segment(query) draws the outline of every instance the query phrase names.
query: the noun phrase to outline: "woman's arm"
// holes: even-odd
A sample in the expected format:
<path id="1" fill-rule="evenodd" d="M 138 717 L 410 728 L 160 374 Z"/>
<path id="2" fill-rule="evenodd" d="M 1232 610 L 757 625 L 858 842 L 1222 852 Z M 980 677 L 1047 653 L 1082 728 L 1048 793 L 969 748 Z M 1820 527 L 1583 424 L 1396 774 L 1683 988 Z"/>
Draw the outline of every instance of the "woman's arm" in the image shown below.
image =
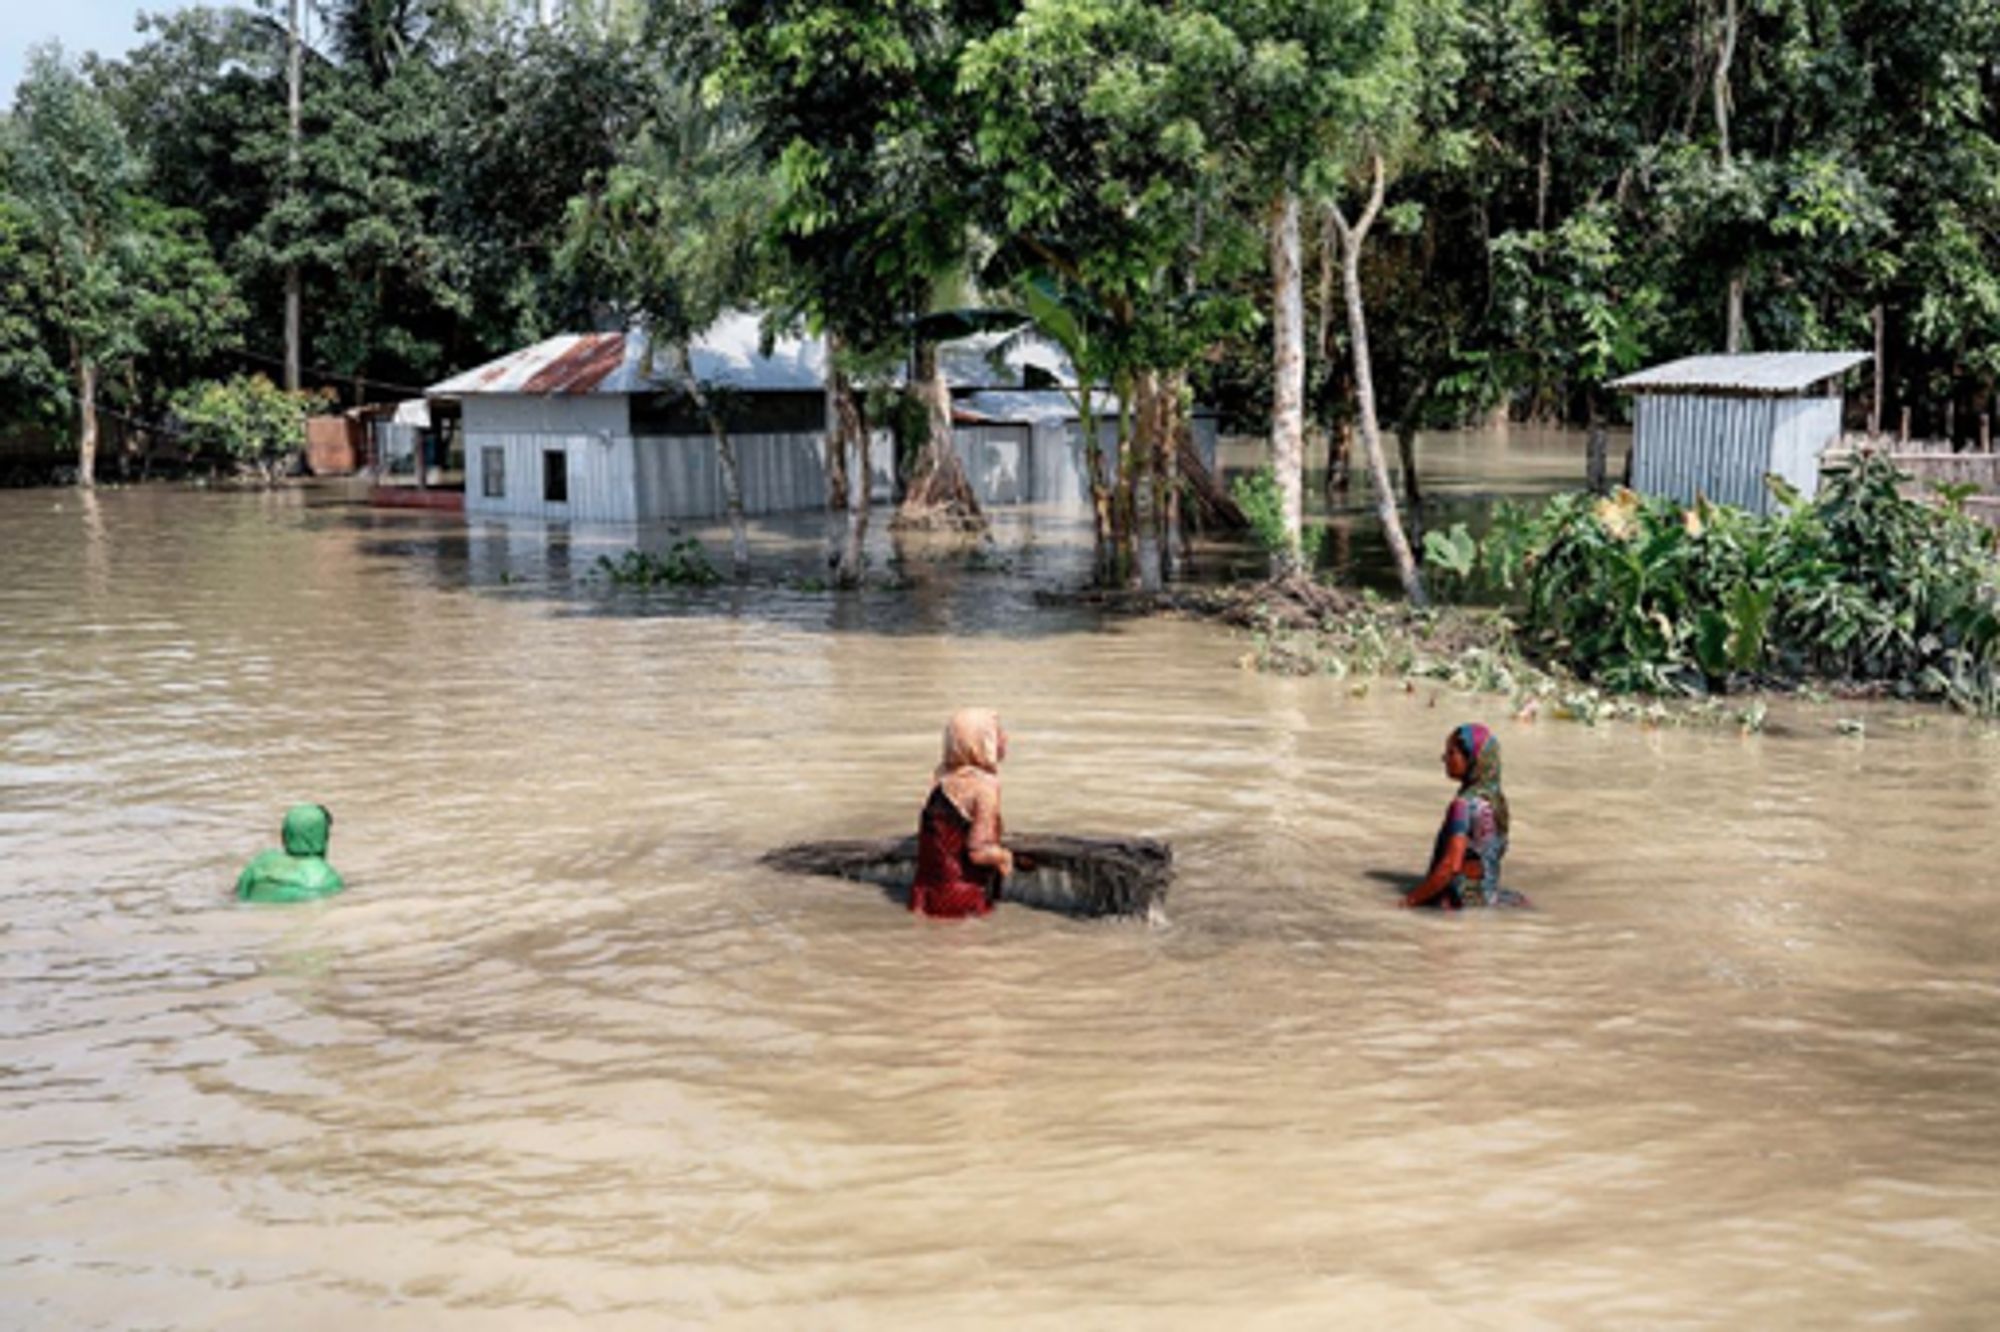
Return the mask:
<path id="1" fill-rule="evenodd" d="M 1462 870 L 1468 848 L 1468 820 L 1463 800 L 1454 800 L 1448 809 L 1431 867 L 1425 879 L 1402 899 L 1400 905 L 1407 908 L 1424 906 L 1443 893 Z"/>
<path id="2" fill-rule="evenodd" d="M 999 792 L 996 786 L 981 783 L 971 814 L 967 855 L 974 864 L 995 868 L 1003 877 L 1014 873 L 1014 856 L 1001 844 L 1002 826 Z"/>

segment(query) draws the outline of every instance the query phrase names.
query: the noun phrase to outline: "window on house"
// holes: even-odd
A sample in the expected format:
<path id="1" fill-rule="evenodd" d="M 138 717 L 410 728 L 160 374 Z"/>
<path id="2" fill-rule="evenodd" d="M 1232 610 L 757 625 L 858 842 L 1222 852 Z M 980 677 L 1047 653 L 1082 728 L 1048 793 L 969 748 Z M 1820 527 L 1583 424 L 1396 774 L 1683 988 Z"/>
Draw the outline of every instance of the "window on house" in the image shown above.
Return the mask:
<path id="1" fill-rule="evenodd" d="M 566 450 L 551 449 L 543 451 L 543 501 L 550 503 L 567 503 L 567 473 Z"/>
<path id="2" fill-rule="evenodd" d="M 486 498 L 504 498 L 506 493 L 505 476 L 504 449 L 497 447 L 486 447 L 481 449 L 481 469 L 482 495 Z"/>

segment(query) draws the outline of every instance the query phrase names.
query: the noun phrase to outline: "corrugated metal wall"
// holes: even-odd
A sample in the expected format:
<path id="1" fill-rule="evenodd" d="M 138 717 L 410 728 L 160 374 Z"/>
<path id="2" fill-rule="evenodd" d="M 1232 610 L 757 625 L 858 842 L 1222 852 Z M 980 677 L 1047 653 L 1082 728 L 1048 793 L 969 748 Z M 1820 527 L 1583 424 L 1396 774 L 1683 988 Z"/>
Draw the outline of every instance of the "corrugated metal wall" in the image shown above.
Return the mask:
<path id="1" fill-rule="evenodd" d="M 1030 471 L 1033 455 L 1030 427 L 1026 423 L 982 426 L 962 426 L 954 428 L 954 444 L 974 494 L 982 506 L 1023 503 L 1031 497 L 1033 489 Z"/>
<path id="2" fill-rule="evenodd" d="M 726 512 L 717 447 L 711 437 L 628 437 L 615 435 L 468 431 L 466 435 L 466 510 L 467 514 L 522 516 L 557 521 L 608 523 L 720 517 Z M 827 503 L 822 436 L 802 434 L 732 436 L 737 452 L 746 513 L 753 515 L 820 509 Z M 870 449 L 874 500 L 885 504 L 893 493 L 893 442 L 887 432 L 876 432 Z M 543 453 L 554 448 L 565 452 L 568 501 L 554 504 L 544 497 Z M 488 450 L 499 450 L 503 494 L 487 496 Z"/>
<path id="3" fill-rule="evenodd" d="M 1841 409 L 1839 398 L 1757 398 L 1641 393 L 1634 401 L 1634 487 L 1643 493 L 1669 496 L 1690 503 L 1699 495 L 1761 514 L 1774 505 L 1764 481 L 1766 473 L 1777 473 L 1808 496 L 1817 492 L 1819 453 L 1838 437 Z"/>
<path id="4" fill-rule="evenodd" d="M 1029 503 L 1058 510 L 1088 512 L 1090 505 L 1088 462 L 1083 453 L 1081 424 L 1075 421 L 1043 419 L 1030 423 L 1002 423 L 954 428 L 954 442 L 976 496 L 982 505 Z M 1098 426 L 1107 475 L 1115 468 L 1117 429 L 1115 418 L 1099 417 Z M 1206 457 L 1213 458 L 1213 421 L 1209 423 Z M 1198 423 L 1197 447 L 1202 448 L 1203 437 Z"/>
<path id="5" fill-rule="evenodd" d="M 726 512 L 718 448 L 710 437 L 641 437 L 635 440 L 637 508 L 643 518 L 694 519 L 720 516 Z M 825 507 L 827 495 L 822 437 L 816 433 L 732 435 L 746 514 L 756 515 Z"/>
<path id="6" fill-rule="evenodd" d="M 627 523 L 636 521 L 631 440 L 619 436 L 534 433 L 466 432 L 466 513 L 471 514 L 524 516 L 559 521 Z M 566 502 L 550 502 L 544 495 L 544 453 L 551 450 L 563 451 L 568 493 Z M 488 495 L 489 451 L 498 450 L 503 493 L 497 496 Z"/>
<path id="7" fill-rule="evenodd" d="M 1842 403 L 1838 398 L 1783 399 L 1774 438 L 1772 470 L 1810 499 L 1819 489 L 1821 454 L 1838 442 L 1841 431 Z"/>

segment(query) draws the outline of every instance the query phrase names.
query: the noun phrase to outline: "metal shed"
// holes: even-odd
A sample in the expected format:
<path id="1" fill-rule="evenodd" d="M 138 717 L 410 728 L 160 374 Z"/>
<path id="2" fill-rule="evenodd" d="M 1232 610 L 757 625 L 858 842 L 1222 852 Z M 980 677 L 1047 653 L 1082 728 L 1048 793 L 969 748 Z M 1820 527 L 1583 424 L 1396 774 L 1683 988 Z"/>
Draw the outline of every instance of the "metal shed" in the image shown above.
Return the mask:
<path id="1" fill-rule="evenodd" d="M 1842 428 L 1842 377 L 1870 357 L 1862 352 L 1791 352 L 1693 356 L 1618 378 L 1608 386 L 1633 395 L 1633 488 L 1691 503 L 1699 496 L 1764 514 L 1774 505 L 1764 477 L 1775 474 L 1808 497 L 1818 490 L 1821 453 L 1838 439 Z"/>

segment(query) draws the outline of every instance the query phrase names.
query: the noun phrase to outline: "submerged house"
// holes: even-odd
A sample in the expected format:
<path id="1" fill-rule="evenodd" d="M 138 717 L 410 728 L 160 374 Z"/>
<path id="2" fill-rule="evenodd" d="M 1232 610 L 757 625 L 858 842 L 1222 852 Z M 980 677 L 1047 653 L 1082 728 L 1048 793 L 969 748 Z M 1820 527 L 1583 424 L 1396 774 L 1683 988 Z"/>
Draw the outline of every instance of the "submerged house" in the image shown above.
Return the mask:
<path id="1" fill-rule="evenodd" d="M 1839 439 L 1842 427 L 1844 374 L 1870 359 L 1860 352 L 1793 352 L 1692 356 L 1626 376 L 1608 385 L 1633 396 L 1632 486 L 1641 493 L 1668 496 L 1689 504 L 1699 497 L 1761 513 L 1769 512 L 1775 502 L 1764 479 L 1773 474 L 1809 498 L 1818 491 L 1821 454 Z"/>
<path id="2" fill-rule="evenodd" d="M 954 442 L 976 497 L 983 506 L 1033 505 L 1061 512 L 1086 513 L 1091 509 L 1090 465 L 1081 418 L 1077 376 L 1066 355 L 1040 344 L 981 334 L 941 347 L 942 365 L 953 388 Z M 1115 467 L 1118 402 L 1108 390 L 1099 387 L 1091 393 L 1096 432 L 1107 470 Z M 1198 408 L 1191 416 L 1195 449 L 1209 469 L 1214 470 L 1219 426 L 1215 414 Z"/>
<path id="3" fill-rule="evenodd" d="M 509 515 L 598 523 L 710 518 L 725 512 L 718 448 L 705 417 L 697 412 L 662 346 L 654 349 L 643 331 L 559 335 L 434 385 L 427 392 L 433 402 L 457 403 L 462 414 L 467 515 Z M 824 507 L 828 493 L 824 463 L 825 345 L 817 339 L 780 339 L 765 353 L 756 315 L 731 312 L 689 347 L 693 375 L 721 410 L 737 455 L 745 510 L 752 515 Z M 878 493 L 886 493 L 886 470 L 874 478 Z"/>
<path id="4" fill-rule="evenodd" d="M 559 335 L 448 379 L 426 391 L 432 410 L 459 415 L 465 460 L 465 511 L 468 515 L 517 516 L 595 524 L 716 518 L 726 513 L 718 446 L 662 347 L 637 331 Z M 1031 342 L 981 335 L 941 346 L 941 364 L 953 395 L 956 447 L 981 505 L 1040 504 L 1062 511 L 1089 511 L 1088 465 L 1073 395 L 1077 377 L 1061 353 Z M 721 412 L 737 455 L 745 512 L 751 516 L 825 508 L 826 344 L 818 338 L 781 338 L 765 352 L 757 315 L 730 312 L 689 347 L 693 376 Z M 893 493 L 893 441 L 879 429 L 872 440 L 870 498 L 887 503 Z M 1108 451 L 1115 443 L 1115 400 L 1101 390 L 1099 433 Z M 1196 414 L 1197 448 L 1213 464 L 1214 417 Z"/>

